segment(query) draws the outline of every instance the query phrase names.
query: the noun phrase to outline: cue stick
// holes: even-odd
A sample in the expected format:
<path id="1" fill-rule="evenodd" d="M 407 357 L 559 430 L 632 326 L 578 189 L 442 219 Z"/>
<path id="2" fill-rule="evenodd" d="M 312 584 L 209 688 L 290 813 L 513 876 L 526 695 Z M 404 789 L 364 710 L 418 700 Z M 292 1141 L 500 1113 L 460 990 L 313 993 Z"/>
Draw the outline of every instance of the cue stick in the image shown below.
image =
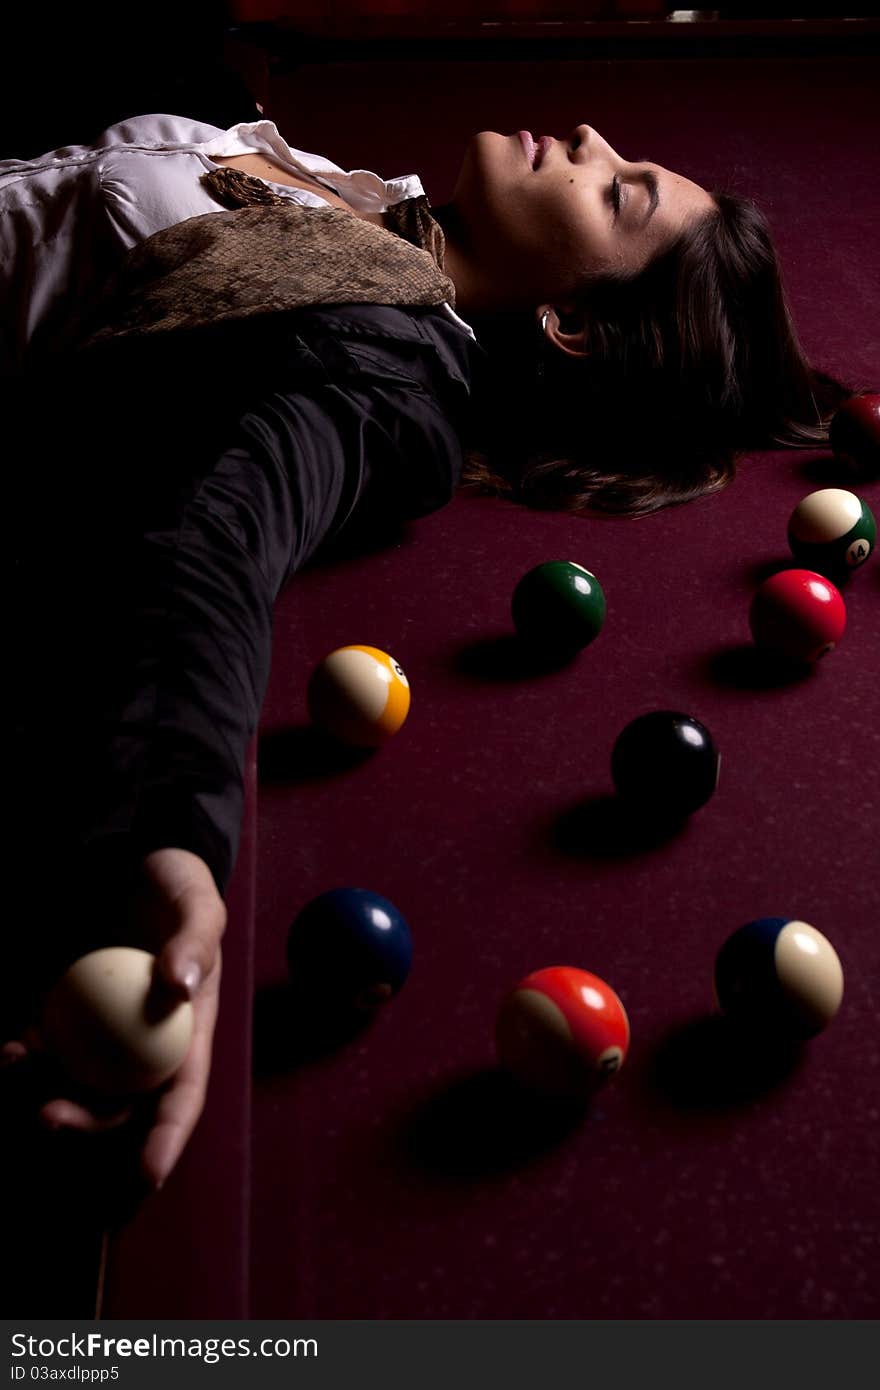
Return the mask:
<path id="1" fill-rule="evenodd" d="M 98 1268 L 95 1301 L 94 1320 L 100 1321 L 102 1317 L 106 1274 L 109 1246 L 110 1229 L 106 1226 L 102 1231 Z"/>

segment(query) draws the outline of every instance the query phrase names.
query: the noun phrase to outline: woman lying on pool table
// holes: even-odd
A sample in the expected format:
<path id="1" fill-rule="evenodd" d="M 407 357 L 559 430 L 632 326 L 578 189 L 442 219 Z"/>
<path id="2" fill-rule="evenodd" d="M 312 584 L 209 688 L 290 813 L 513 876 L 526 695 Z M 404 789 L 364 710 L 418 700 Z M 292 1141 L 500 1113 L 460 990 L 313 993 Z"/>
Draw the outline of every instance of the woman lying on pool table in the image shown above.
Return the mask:
<path id="1" fill-rule="evenodd" d="M 468 145 L 451 202 L 430 212 L 417 176 L 387 180 L 290 147 L 269 120 L 240 124 L 226 131 L 172 115 L 135 117 L 105 131 L 93 146 L 67 147 L 32 161 L 0 161 L 0 263 L 7 278 L 0 358 L 8 389 L 46 399 L 48 372 L 64 383 L 65 357 L 53 361 L 53 346 L 76 304 L 87 301 L 148 237 L 227 209 L 204 178 L 226 168 L 238 176 L 244 205 L 265 193 L 315 210 L 331 208 L 395 236 L 405 235 L 399 213 L 422 198 L 421 244 L 449 281 L 449 298 L 431 305 L 331 304 L 296 319 L 296 352 L 277 364 L 222 437 L 206 434 L 203 458 L 179 493 L 175 488 L 126 500 L 110 586 L 108 554 L 101 553 L 78 609 L 92 618 L 91 638 L 78 627 L 71 650 L 84 689 L 46 756 L 56 821 L 67 838 L 68 875 L 58 873 L 57 850 L 25 828 L 39 873 L 64 880 L 68 899 L 94 915 L 93 938 L 66 941 L 75 954 L 112 942 L 121 901 L 130 904 L 128 936 L 159 955 L 158 988 L 193 1001 L 197 1027 L 183 1067 L 157 1096 L 139 1159 L 147 1182 L 160 1186 L 178 1161 L 204 1105 L 218 1001 L 226 890 L 239 839 L 244 753 L 257 725 L 268 676 L 272 605 L 282 584 L 327 540 L 371 507 L 417 517 L 444 504 L 459 483 L 534 507 L 641 514 L 717 491 L 730 481 L 738 451 L 775 444 L 819 446 L 845 389 L 807 363 L 796 339 L 767 222 L 752 202 L 695 183 L 649 160 L 629 161 L 585 123 L 558 139 L 482 131 Z M 178 410 L 189 367 L 166 361 L 156 379 L 79 381 L 74 413 L 56 396 L 60 429 L 84 429 L 91 448 L 121 451 L 113 400 L 126 400 L 126 454 L 153 438 L 172 386 Z M 51 420 L 40 417 L 41 436 L 25 436 L 41 511 L 77 542 L 45 588 L 54 601 L 86 554 L 113 544 L 101 500 L 84 485 L 90 505 L 49 477 Z M 44 1123 L 93 1131 L 126 1123 L 142 1102 L 101 1107 L 48 1085 L 41 1096 Z M 22 1022 L 3 1050 L 5 1061 L 42 1070 L 38 1029 Z M 33 767 L 34 739 L 21 736 L 34 825 L 45 825 L 45 796 Z M 235 398 L 237 362 L 215 383 L 215 396 Z M 347 374 L 335 344 L 340 334 L 357 358 L 357 375 Z M 141 590 L 122 579 L 137 538 Z M 193 392 L 195 422 L 212 418 L 214 400 Z M 47 694 L 35 675 L 23 723 Z M 35 538 L 23 525 L 22 545 L 35 574 Z M 177 616 L 172 639 L 160 622 L 172 603 Z M 173 642 L 172 659 L 159 663 L 155 652 Z M 171 548 L 181 561 L 171 571 L 162 558 Z M 161 730 L 143 715 L 162 707 Z"/>

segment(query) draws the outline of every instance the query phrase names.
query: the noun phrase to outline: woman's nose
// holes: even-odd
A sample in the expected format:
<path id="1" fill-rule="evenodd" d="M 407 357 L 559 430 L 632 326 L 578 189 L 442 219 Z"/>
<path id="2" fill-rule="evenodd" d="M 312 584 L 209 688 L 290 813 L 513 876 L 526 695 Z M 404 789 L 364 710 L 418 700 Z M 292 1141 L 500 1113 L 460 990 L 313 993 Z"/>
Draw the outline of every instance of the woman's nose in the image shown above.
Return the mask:
<path id="1" fill-rule="evenodd" d="M 580 124 L 573 129 L 569 137 L 569 147 L 571 152 L 580 154 L 581 158 L 586 158 L 589 153 L 590 144 L 595 134 L 588 124 Z"/>
<path id="2" fill-rule="evenodd" d="M 584 161 L 602 156 L 614 161 L 619 159 L 614 150 L 595 129 L 586 124 L 580 124 L 574 128 L 569 137 L 570 150 L 574 153 L 576 159 Z"/>

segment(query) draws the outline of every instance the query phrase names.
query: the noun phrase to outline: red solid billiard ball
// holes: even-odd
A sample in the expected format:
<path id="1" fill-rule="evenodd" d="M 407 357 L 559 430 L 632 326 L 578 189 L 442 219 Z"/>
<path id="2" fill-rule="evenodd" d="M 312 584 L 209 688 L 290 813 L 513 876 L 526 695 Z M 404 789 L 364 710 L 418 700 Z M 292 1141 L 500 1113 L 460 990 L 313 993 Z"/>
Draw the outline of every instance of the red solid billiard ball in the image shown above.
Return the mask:
<path id="1" fill-rule="evenodd" d="M 841 405 L 832 419 L 829 431 L 830 442 L 835 456 L 860 476 L 867 478 L 880 475 L 880 393 L 853 395 Z"/>
<path id="2" fill-rule="evenodd" d="M 583 1101 L 617 1072 L 626 1057 L 631 1032 L 623 1004 L 610 986 L 599 977 L 576 967 L 559 966 L 542 969 L 528 975 L 505 997 L 498 1014 L 495 1034 L 499 1063 L 526 1089 L 553 1100 Z"/>
<path id="3" fill-rule="evenodd" d="M 802 569 L 789 569 L 772 576 L 763 583 L 754 596 L 749 617 L 752 634 L 756 645 L 800 663 L 813 664 L 830 652 L 840 640 L 846 627 L 846 611 L 842 597 L 835 585 L 818 573 Z"/>

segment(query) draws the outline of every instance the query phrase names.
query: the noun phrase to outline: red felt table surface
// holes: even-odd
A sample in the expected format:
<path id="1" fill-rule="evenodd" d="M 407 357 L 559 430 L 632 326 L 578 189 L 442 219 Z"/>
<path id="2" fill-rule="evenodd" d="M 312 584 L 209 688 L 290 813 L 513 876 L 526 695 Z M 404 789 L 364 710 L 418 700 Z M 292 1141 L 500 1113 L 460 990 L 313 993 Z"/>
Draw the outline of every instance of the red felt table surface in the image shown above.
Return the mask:
<path id="1" fill-rule="evenodd" d="M 827 452 L 754 454 L 725 493 L 639 520 L 579 520 L 467 496 L 417 524 L 399 545 L 300 574 L 278 604 L 273 672 L 262 725 L 252 1144 L 251 1307 L 254 1316 L 383 1318 L 870 1317 L 878 1308 L 878 885 L 877 700 L 880 564 L 875 556 L 845 589 L 849 625 L 840 646 L 805 680 L 768 685 L 752 660 L 747 608 L 759 580 L 787 563 L 787 517 L 807 491 L 841 481 Z M 443 141 L 421 103 L 403 125 L 390 63 L 302 71 L 280 97 L 286 137 L 350 166 L 374 167 L 384 140 L 386 173 L 419 168 L 436 204 L 449 195 L 466 137 L 479 129 L 565 132 L 588 119 L 628 157 L 647 155 L 710 186 L 722 181 L 756 197 L 772 217 L 803 341 L 822 366 L 875 389 L 880 363 L 875 302 L 877 193 L 858 171 L 876 137 L 875 64 L 806 62 L 459 65 Z M 630 1059 L 582 1124 L 563 1134 L 518 1129 L 494 1069 L 493 1027 L 500 998 L 525 973 L 550 964 L 575 964 L 603 976 L 622 997 L 633 1029 Z M 316 893 L 341 885 L 369 887 L 394 900 L 413 928 L 415 965 L 404 989 L 367 1032 L 311 1057 L 292 1046 L 283 948 L 290 919 Z M 741 924 L 765 914 L 805 918 L 834 941 L 847 975 L 841 1013 L 792 1069 L 739 1065 L 715 1024 L 712 971 L 720 943 Z M 709 725 L 723 756 L 718 792 L 677 837 L 653 848 L 630 848 L 616 835 L 609 761 L 615 737 L 629 720 L 653 707 L 685 710 Z M 379 754 L 347 767 L 321 763 L 306 728 L 305 686 L 314 663 L 343 643 L 370 643 L 394 654 L 412 682 L 412 710 L 405 728 Z M 604 632 L 570 667 L 541 677 L 516 671 L 508 606 L 516 581 L 546 559 L 575 559 L 599 576 L 609 603 Z M 329 116 L 320 96 L 335 75 L 351 109 L 371 95 L 368 126 Z M 419 81 L 441 101 L 452 75 L 425 63 Z M 877 511 L 877 484 L 858 489 Z"/>
<path id="2" fill-rule="evenodd" d="M 761 568 L 785 559 L 785 519 L 806 486 L 802 465 L 778 455 L 748 466 L 726 495 L 640 521 L 587 522 L 527 514 L 503 502 L 458 500 L 394 551 L 302 576 L 279 607 L 275 672 L 265 717 L 256 982 L 257 1063 L 253 1119 L 252 1305 L 264 1316 L 370 1317 L 865 1316 L 876 1306 L 878 1196 L 876 993 L 878 963 L 876 645 L 880 567 L 860 573 L 847 591 L 849 628 L 838 650 L 801 683 L 755 689 L 749 656 L 748 601 Z M 583 1125 L 553 1142 L 505 1137 L 506 1100 L 492 1080 L 494 1015 L 503 993 L 531 969 L 572 963 L 603 976 L 622 997 L 634 1032 L 629 1061 Z M 415 954 L 411 979 L 372 1028 L 334 1052 L 298 1063 L 284 1051 L 284 939 L 291 915 L 316 893 L 337 885 L 367 886 L 393 899 L 412 925 Z M 712 1026 L 714 956 L 728 933 L 765 914 L 803 918 L 831 937 L 845 966 L 847 991 L 840 1014 L 791 1074 L 737 1071 Z M 656 848 L 632 849 L 611 830 L 610 748 L 629 719 L 658 706 L 689 711 L 709 725 L 723 756 L 718 793 L 677 838 Z M 283 729 L 304 724 L 304 674 L 332 647 L 361 640 L 391 651 L 412 681 L 412 714 L 395 741 L 363 764 L 324 773 L 295 741 L 305 772 L 280 755 Z M 575 558 L 602 578 L 609 618 L 598 640 L 568 668 L 542 677 L 508 673 L 509 596 L 520 572 L 547 558 Z"/>

